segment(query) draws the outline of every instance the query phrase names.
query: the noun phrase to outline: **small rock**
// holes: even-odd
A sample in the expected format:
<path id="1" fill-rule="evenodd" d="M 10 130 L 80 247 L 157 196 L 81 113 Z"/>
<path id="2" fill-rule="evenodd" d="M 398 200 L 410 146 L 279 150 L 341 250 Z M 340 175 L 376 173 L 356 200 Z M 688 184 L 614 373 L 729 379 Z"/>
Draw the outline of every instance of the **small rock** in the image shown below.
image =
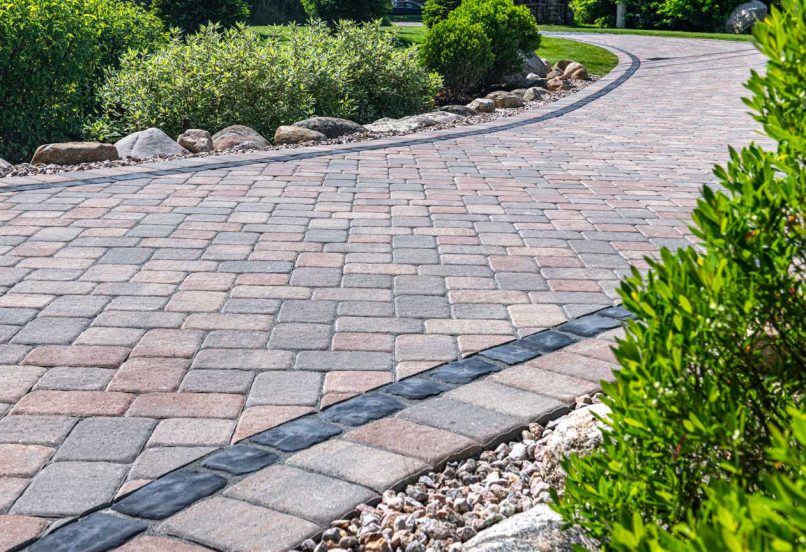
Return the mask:
<path id="1" fill-rule="evenodd" d="M 48 164 L 67 165 L 115 160 L 119 159 L 118 151 L 114 145 L 92 142 L 68 142 L 66 143 L 46 144 L 39 147 L 36 151 L 31 162 L 33 164 Z M 5 167 L 1 164 L 0 162 L 0 169 Z"/>
<path id="2" fill-rule="evenodd" d="M 124 158 L 147 159 L 155 157 L 164 156 L 179 155 L 189 153 L 188 150 L 181 146 L 161 130 L 157 128 L 149 128 L 149 129 L 131 134 L 127 136 L 115 143 L 119 157 Z"/>
<path id="3" fill-rule="evenodd" d="M 443 111 L 455 114 L 464 117 L 470 117 L 476 115 L 477 113 L 476 111 L 466 106 L 460 105 L 447 105 L 439 108 L 439 111 Z"/>
<path id="4" fill-rule="evenodd" d="M 518 108 L 523 106 L 524 102 L 523 98 L 517 94 L 511 92 L 501 91 L 494 91 L 487 95 L 486 98 L 493 100 L 496 108 Z"/>
<path id="5" fill-rule="evenodd" d="M 491 113 L 495 111 L 496 106 L 494 101 L 490 99 L 484 98 L 475 99 L 467 105 L 468 108 L 478 112 L 485 113 Z"/>
<path id="6" fill-rule="evenodd" d="M 274 137 L 274 144 L 278 145 L 297 144 L 307 142 L 317 142 L 327 139 L 327 136 L 320 132 L 299 126 L 289 125 L 287 126 L 281 126 L 277 128 Z"/>
<path id="7" fill-rule="evenodd" d="M 241 125 L 234 125 L 221 130 L 212 136 L 215 150 L 219 151 L 236 148 L 243 149 L 264 149 L 270 146 L 269 142 L 254 129 Z"/>
<path id="8" fill-rule="evenodd" d="M 307 119 L 293 123 L 293 126 L 301 127 L 321 133 L 330 139 L 353 134 L 366 132 L 365 127 L 350 120 L 332 117 L 312 117 Z"/>
<path id="9" fill-rule="evenodd" d="M 508 457 L 513 460 L 519 461 L 525 459 L 527 455 L 527 448 L 525 444 L 521 443 L 516 443 L 509 452 Z"/>
<path id="10" fill-rule="evenodd" d="M 200 129 L 189 129 L 182 133 L 177 139 L 178 144 L 193 153 L 209 152 L 213 150 L 213 141 L 212 136 L 208 131 Z"/>

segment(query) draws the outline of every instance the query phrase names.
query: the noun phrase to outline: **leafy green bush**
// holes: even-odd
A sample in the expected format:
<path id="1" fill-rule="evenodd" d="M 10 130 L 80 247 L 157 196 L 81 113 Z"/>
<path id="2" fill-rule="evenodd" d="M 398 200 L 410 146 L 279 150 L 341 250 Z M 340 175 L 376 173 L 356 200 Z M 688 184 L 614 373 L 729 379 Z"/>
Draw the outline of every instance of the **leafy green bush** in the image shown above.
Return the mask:
<path id="1" fill-rule="evenodd" d="M 490 85 L 496 82 L 503 76 L 515 72 L 521 68 L 524 56 L 534 52 L 539 47 L 540 37 L 535 19 L 526 6 L 515 6 L 512 0 L 465 0 L 449 15 L 448 20 L 453 18 L 469 20 L 480 25 L 491 44 L 494 61 L 483 80 Z"/>
<path id="2" fill-rule="evenodd" d="M 300 0 L 249 0 L 251 14 L 250 23 L 257 25 L 281 25 L 293 22 L 301 23 L 308 19 Z"/>
<path id="3" fill-rule="evenodd" d="M 569 476 L 564 498 L 557 508 L 569 522 L 578 523 L 613 550 L 799 550 L 806 546 L 803 514 L 806 510 L 803 413 L 806 406 L 806 299 L 803 292 L 806 273 L 806 112 L 803 108 L 806 86 L 806 0 L 784 0 L 785 13 L 775 10 L 767 21 L 756 26 L 756 42 L 769 59 L 764 77 L 754 72 L 747 86 L 753 96 L 747 101 L 769 137 L 778 142 L 776 151 L 766 151 L 755 145 L 731 152 L 728 167 L 715 169 L 723 191 L 705 187 L 693 215 L 702 249 L 664 250 L 644 279 L 636 272 L 620 288 L 625 306 L 638 316 L 615 351 L 622 368 L 605 390 L 612 413 L 601 450 L 585 458 L 573 458 L 566 466 Z M 785 521 L 787 512 L 798 512 L 797 521 Z M 792 438 L 779 438 L 791 426 Z M 770 544 L 773 536 L 786 542 Z"/>
<path id="4" fill-rule="evenodd" d="M 340 20 L 349 20 L 357 22 L 373 21 L 382 18 L 388 13 L 391 4 L 389 0 L 302 0 L 302 4 L 310 18 L 321 19 L 333 25 Z"/>
<path id="5" fill-rule="evenodd" d="M 437 23 L 446 19 L 452 11 L 460 5 L 461 0 L 426 0 L 422 13 L 422 21 L 425 26 L 430 28 Z"/>
<path id="6" fill-rule="evenodd" d="M 217 23 L 226 29 L 239 23 L 246 22 L 250 16 L 250 8 L 245 0 L 151 0 L 151 8 L 167 25 L 180 28 L 186 33 L 196 32 L 201 26 L 213 23 Z"/>
<path id="7" fill-rule="evenodd" d="M 104 67 L 117 64 L 119 57 L 129 48 L 147 48 L 161 42 L 164 32 L 160 21 L 132 3 L 118 0 L 0 0 L 0 156 L 14 162 L 24 161 L 41 143 L 62 141 L 79 137 L 84 119 L 93 109 L 95 84 L 101 80 Z"/>
<path id="8" fill-rule="evenodd" d="M 461 96 L 470 88 L 476 85 L 490 70 L 494 61 L 491 42 L 487 37 L 482 26 L 467 19 L 453 17 L 437 23 L 430 29 L 420 50 L 425 65 L 443 75 L 445 85 L 453 95 Z"/>
<path id="9" fill-rule="evenodd" d="M 110 139 L 155 125 L 173 136 L 192 126 L 216 131 L 231 124 L 247 125 L 268 136 L 279 126 L 314 115 L 345 117 L 364 123 L 386 116 L 399 117 L 429 108 L 441 83 L 437 75 L 430 73 L 419 64 L 416 50 L 396 50 L 394 33 L 386 32 L 377 24 L 358 25 L 344 22 L 333 33 L 321 22 L 306 26 L 291 26 L 286 41 L 266 40 L 240 26 L 223 32 L 216 26 L 205 27 L 198 33 L 183 39 L 178 35 L 161 51 L 145 57 L 133 52 L 124 57 L 120 70 L 110 73 L 100 92 L 101 116 L 87 129 L 92 136 Z"/>

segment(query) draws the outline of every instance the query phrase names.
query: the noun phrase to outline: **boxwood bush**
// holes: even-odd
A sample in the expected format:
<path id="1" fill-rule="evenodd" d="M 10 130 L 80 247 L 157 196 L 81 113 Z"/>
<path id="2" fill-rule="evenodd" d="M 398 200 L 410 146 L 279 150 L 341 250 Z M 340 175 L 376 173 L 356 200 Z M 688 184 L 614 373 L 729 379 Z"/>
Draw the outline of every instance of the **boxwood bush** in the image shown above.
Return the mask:
<path id="1" fill-rule="evenodd" d="M 267 40 L 241 26 L 223 31 L 216 26 L 208 26 L 185 39 L 176 34 L 168 46 L 156 53 L 144 56 L 133 51 L 126 55 L 119 70 L 111 72 L 100 92 L 101 113 L 87 129 L 96 138 L 110 139 L 155 125 L 174 136 L 191 127 L 215 131 L 232 124 L 247 125 L 268 136 L 279 126 L 313 115 L 345 117 L 365 124 L 383 116 L 399 117 L 429 109 L 441 84 L 440 77 L 421 66 L 416 49 L 397 50 L 395 34 L 381 29 L 378 23 L 360 25 L 344 22 L 333 32 L 322 22 L 304 26 L 291 26 L 286 41 Z"/>
<path id="2" fill-rule="evenodd" d="M 524 57 L 534 52 L 540 46 L 540 37 L 536 21 L 528 8 L 522 5 L 515 6 L 512 0 L 463 0 L 460 6 L 451 12 L 447 20 L 456 19 L 464 19 L 480 25 L 491 45 L 494 60 L 482 80 L 488 84 L 494 84 L 503 76 L 520 70 Z"/>
<path id="3" fill-rule="evenodd" d="M 427 34 L 421 49 L 422 58 L 426 66 L 440 73 L 444 78 L 444 83 L 450 94 L 457 97 L 463 96 L 467 90 L 473 87 L 488 74 L 494 62 L 492 45 L 481 24 L 475 23 L 464 17 L 451 17 L 433 25 Z"/>
<path id="4" fill-rule="evenodd" d="M 425 26 L 430 28 L 437 23 L 446 19 L 452 11 L 460 5 L 461 0 L 426 0 L 422 13 L 422 22 Z"/>
<path id="5" fill-rule="evenodd" d="M 69 140 L 80 136 L 83 122 L 92 110 L 96 84 L 102 80 L 104 67 L 117 65 L 119 58 L 130 48 L 141 49 L 158 46 L 165 39 L 162 23 L 139 6 L 124 0 L 0 0 L 0 157 L 16 163 L 27 159 L 41 143 Z"/>
<path id="6" fill-rule="evenodd" d="M 739 151 L 731 150 L 728 165 L 716 169 L 720 189 L 705 188 L 693 214 L 695 235 L 701 240 L 701 247 L 662 252 L 645 278 L 636 273 L 620 287 L 625 306 L 637 315 L 615 353 L 622 366 L 613 384 L 605 385 L 606 402 L 613 410 L 601 450 L 585 458 L 572 458 L 566 465 L 569 477 L 564 497 L 557 507 L 569 523 L 578 523 L 613 550 L 806 550 L 806 331 L 806 108 L 806 0 L 784 0 L 785 12 L 774 11 L 767 21 L 756 26 L 756 43 L 769 59 L 764 76 L 754 72 L 747 86 L 752 95 L 747 101 L 767 135 L 778 144 L 772 152 L 753 144 Z"/>

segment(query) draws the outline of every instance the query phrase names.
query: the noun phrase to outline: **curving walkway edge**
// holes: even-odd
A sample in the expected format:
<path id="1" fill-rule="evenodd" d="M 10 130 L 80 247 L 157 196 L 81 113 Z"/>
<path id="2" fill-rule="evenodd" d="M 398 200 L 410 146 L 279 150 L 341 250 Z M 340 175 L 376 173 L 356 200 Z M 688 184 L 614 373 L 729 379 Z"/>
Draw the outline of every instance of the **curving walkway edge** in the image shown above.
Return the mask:
<path id="1" fill-rule="evenodd" d="M 691 244 L 687 218 L 703 183 L 712 182 L 711 165 L 726 158 L 727 145 L 740 146 L 754 138 L 756 127 L 739 100 L 750 68 L 761 69 L 763 58 L 748 44 L 634 36 L 574 35 L 617 51 L 621 63 L 610 75 L 579 93 L 537 111 L 482 125 L 356 144 L 184 160 L 103 171 L 0 180 L 0 549 L 28 546 L 43 531 L 51 533 L 31 546 L 31 550 L 109 550 L 126 542 L 120 550 L 287 550 L 360 502 L 450 457 L 471 454 L 532 420 L 559 415 L 575 395 L 591 391 L 613 368 L 607 342 L 595 336 L 616 326 L 623 313 L 611 309 L 619 279 L 659 248 Z M 366 393 L 389 384 L 398 392 Z"/>

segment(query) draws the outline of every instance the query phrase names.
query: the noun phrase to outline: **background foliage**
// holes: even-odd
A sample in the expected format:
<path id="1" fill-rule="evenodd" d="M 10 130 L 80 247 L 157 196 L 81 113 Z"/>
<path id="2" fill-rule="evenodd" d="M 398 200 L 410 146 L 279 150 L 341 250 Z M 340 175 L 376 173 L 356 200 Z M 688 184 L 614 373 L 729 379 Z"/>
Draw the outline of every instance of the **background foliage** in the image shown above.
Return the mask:
<path id="1" fill-rule="evenodd" d="M 155 54 L 144 56 L 133 52 L 125 56 L 120 69 L 110 73 L 100 93 L 101 115 L 87 130 L 97 138 L 111 139 L 154 125 L 175 136 L 188 128 L 205 128 L 214 132 L 232 124 L 247 125 L 269 136 L 275 128 L 314 115 L 345 117 L 364 123 L 386 116 L 399 117 L 422 111 L 432 106 L 435 94 L 441 83 L 439 77 L 423 68 L 414 49 L 398 50 L 394 33 L 383 31 L 377 23 L 362 25 L 347 22 L 339 25 L 333 33 L 324 23 L 291 27 L 284 41 L 263 38 L 241 27 L 224 31 L 211 25 L 184 40 L 176 35 L 168 46 Z"/>
<path id="2" fill-rule="evenodd" d="M 102 78 L 104 68 L 116 65 L 120 56 L 130 48 L 141 49 L 155 46 L 164 40 L 164 28 L 158 19 L 133 3 L 120 0 L 0 0 L 0 156 L 14 163 L 27 160 L 39 144 L 79 138 L 84 120 L 93 108 L 95 88 Z"/>
<path id="3" fill-rule="evenodd" d="M 628 28 L 645 29 L 670 29 L 692 31 L 723 31 L 725 21 L 736 6 L 745 0 L 625 0 L 626 10 L 626 24 Z M 574 21 L 579 24 L 607 27 L 615 26 L 617 0 L 570 0 L 570 6 L 574 16 Z"/>
<path id="4" fill-rule="evenodd" d="M 603 448 L 589 457 L 569 460 L 566 493 L 558 508 L 569 522 L 579 523 L 613 550 L 800 550 L 806 547 L 806 470 L 804 463 L 806 400 L 806 301 L 803 294 L 806 271 L 806 112 L 803 108 L 806 86 L 806 0 L 784 0 L 785 11 L 756 26 L 756 42 L 769 59 L 765 75 L 753 74 L 747 86 L 753 95 L 747 102 L 769 137 L 778 144 L 774 152 L 752 145 L 731 153 L 727 167 L 716 169 L 722 190 L 705 188 L 693 215 L 702 249 L 664 250 L 645 278 L 636 272 L 620 288 L 625 306 L 638 315 L 615 352 L 622 366 L 613 385 L 606 385 L 606 403 L 613 409 Z"/>
<path id="5" fill-rule="evenodd" d="M 324 20 L 332 25 L 341 20 L 349 20 L 359 22 L 372 21 L 383 18 L 389 11 L 391 4 L 389 0 L 302 0 L 303 6 L 309 17 Z"/>
<path id="6" fill-rule="evenodd" d="M 231 27 L 238 23 L 245 22 L 250 18 L 250 8 L 246 0 L 150 0 L 151 9 L 169 26 L 179 28 L 187 33 L 196 32 L 201 26 L 211 23 L 216 23 L 225 28 Z"/>

